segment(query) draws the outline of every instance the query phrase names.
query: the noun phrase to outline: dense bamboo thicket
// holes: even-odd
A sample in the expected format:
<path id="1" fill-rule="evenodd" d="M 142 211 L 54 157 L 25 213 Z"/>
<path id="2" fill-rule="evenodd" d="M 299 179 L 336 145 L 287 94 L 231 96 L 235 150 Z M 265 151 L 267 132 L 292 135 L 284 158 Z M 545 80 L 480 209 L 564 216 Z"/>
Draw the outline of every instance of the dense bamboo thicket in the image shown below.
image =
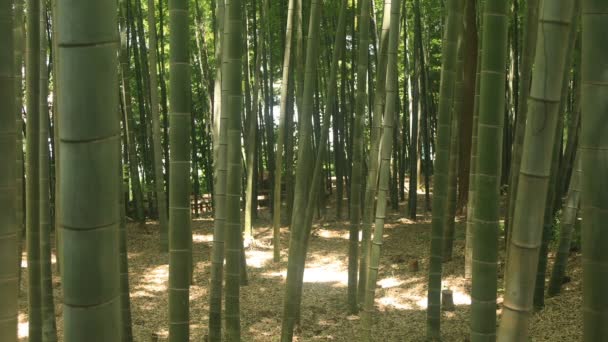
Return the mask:
<path id="1" fill-rule="evenodd" d="M 0 341 L 209 341 L 426 340 L 441 341 L 608 340 L 606 295 L 606 181 L 606 57 L 607 7 L 602 0 L 431 1 L 427 0 L 263 0 L 74 1 L 0 0 L 0 245 Z"/>

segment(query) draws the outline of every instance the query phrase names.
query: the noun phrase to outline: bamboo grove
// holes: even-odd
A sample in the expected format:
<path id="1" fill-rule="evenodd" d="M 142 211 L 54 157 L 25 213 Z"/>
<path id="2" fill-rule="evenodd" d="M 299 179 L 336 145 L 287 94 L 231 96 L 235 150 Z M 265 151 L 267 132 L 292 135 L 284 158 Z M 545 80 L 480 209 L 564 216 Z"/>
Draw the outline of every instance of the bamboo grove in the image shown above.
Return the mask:
<path id="1" fill-rule="evenodd" d="M 317 288 L 308 286 L 309 262 L 323 258 L 344 266 L 339 298 L 326 303 L 339 312 L 350 335 L 331 336 L 337 340 L 384 341 L 387 316 L 381 308 L 388 294 L 382 278 L 406 260 L 384 255 L 386 249 L 406 243 L 391 238 L 397 230 L 416 229 L 425 252 L 409 261 L 411 281 L 419 281 L 423 294 L 414 310 L 424 311 L 420 332 L 405 329 L 394 332 L 400 341 L 419 341 L 411 334 L 421 334 L 429 341 L 453 340 L 442 323 L 457 319 L 467 332 L 456 340 L 515 342 L 533 339 L 535 317 L 543 317 L 546 300 L 559 303 L 572 277 L 579 277 L 580 317 L 575 334 L 584 342 L 608 341 L 608 182 L 603 178 L 608 172 L 608 5 L 605 0 L 337 0 L 242 0 L 0 0 L 0 225 L 0 341 L 77 342 L 156 341 L 312 341 L 310 319 L 327 311 L 306 302 Z M 135 308 L 134 261 L 142 253 L 155 257 L 163 271 L 163 287 L 150 300 L 163 297 L 163 324 L 141 334 L 146 320 Z M 251 256 L 268 253 L 268 262 L 281 278 L 269 313 L 250 310 L 248 289 L 268 286 Z M 465 315 L 451 316 L 454 286 L 445 273 L 456 266 L 466 304 Z M 331 225 L 338 233 L 341 254 L 318 254 L 319 232 Z M 152 235 L 154 247 L 136 253 L 131 238 L 138 234 Z M 277 317 L 268 332 L 252 328 L 262 315 Z M 581 272 L 570 274 L 571 260 L 579 260 Z M 201 244 L 201 221 L 208 237 Z"/>

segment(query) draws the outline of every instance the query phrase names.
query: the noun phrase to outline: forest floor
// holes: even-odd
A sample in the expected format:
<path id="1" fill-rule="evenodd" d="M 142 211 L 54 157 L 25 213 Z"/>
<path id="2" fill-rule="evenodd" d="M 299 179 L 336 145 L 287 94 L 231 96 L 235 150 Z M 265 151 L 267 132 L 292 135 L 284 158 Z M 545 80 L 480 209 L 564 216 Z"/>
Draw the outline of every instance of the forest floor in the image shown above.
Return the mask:
<path id="1" fill-rule="evenodd" d="M 425 341 L 427 279 L 429 247 L 430 217 L 419 215 L 417 222 L 406 219 L 399 212 L 392 212 L 387 216 L 376 294 L 376 309 L 373 332 L 375 341 Z M 306 264 L 303 292 L 301 326 L 297 328 L 295 341 L 357 341 L 360 322 L 360 316 L 347 314 L 346 296 L 347 276 L 348 219 L 335 220 L 335 208 L 326 208 L 324 216 L 315 221 Z M 280 263 L 274 263 L 272 259 L 272 233 L 269 213 L 261 210 L 255 226 L 255 243 L 246 249 L 249 285 L 241 288 L 241 321 L 243 341 L 279 342 L 289 236 L 288 228 L 284 227 L 281 232 L 282 253 Z M 148 342 L 154 333 L 167 334 L 167 318 L 168 255 L 159 252 L 159 228 L 156 221 L 144 224 L 128 224 L 128 238 L 130 285 L 133 331 L 135 342 Z M 581 281 L 582 275 L 580 254 L 571 254 L 567 271 L 572 281 L 566 284 L 561 295 L 546 300 L 546 306 L 541 312 L 535 313 L 531 321 L 531 341 L 579 341 L 581 337 Z M 213 221 L 210 217 L 193 219 L 194 256 L 196 267 L 190 294 L 191 341 L 205 341 L 208 319 L 208 289 Z M 442 335 L 444 341 L 468 341 L 468 331 L 471 299 L 464 285 L 464 223 L 461 218 L 457 224 L 453 260 L 443 264 L 443 287 L 453 290 L 455 310 L 442 312 Z M 24 254 L 19 321 L 20 341 L 26 341 L 28 332 L 27 301 L 27 267 Z M 62 334 L 60 280 L 54 276 L 56 311 L 60 341 Z M 498 314 L 503 293 L 502 261 L 500 267 Z M 410 270 L 409 263 L 418 260 L 419 269 L 416 273 Z"/>

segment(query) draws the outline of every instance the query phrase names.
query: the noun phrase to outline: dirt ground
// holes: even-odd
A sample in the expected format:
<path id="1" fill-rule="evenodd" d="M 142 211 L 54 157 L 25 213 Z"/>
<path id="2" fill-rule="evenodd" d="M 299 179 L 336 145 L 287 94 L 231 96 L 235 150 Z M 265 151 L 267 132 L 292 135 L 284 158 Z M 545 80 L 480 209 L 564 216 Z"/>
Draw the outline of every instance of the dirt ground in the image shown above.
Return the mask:
<path id="1" fill-rule="evenodd" d="M 376 293 L 376 310 L 373 333 L 376 341 L 423 341 L 425 337 L 425 319 L 430 222 L 430 218 L 421 216 L 416 222 L 405 219 L 396 211 L 388 215 Z M 327 209 L 325 217 L 316 220 L 310 244 L 304 280 L 301 325 L 296 332 L 296 341 L 352 341 L 357 339 L 361 317 L 347 314 L 346 298 L 347 272 L 348 220 L 335 220 L 335 211 Z M 255 244 L 247 249 L 249 285 L 241 288 L 241 321 L 243 341 L 279 341 L 289 233 L 286 227 L 281 231 L 282 249 L 281 262 L 273 263 L 272 256 L 270 218 L 267 212 L 262 211 L 256 223 Z M 144 225 L 128 224 L 128 241 L 133 332 L 135 341 L 150 341 L 153 333 L 167 333 L 167 313 L 168 255 L 159 252 L 159 230 L 156 222 L 148 222 Z M 561 295 L 547 300 L 544 310 L 534 315 L 531 322 L 532 341 L 579 341 L 581 337 L 581 280 L 582 276 L 580 254 L 573 254 L 569 261 L 568 274 L 573 280 L 566 284 Z M 213 220 L 208 217 L 193 220 L 194 256 L 196 263 L 194 282 L 190 294 L 191 341 L 202 341 L 207 332 L 208 314 L 208 286 Z M 468 341 L 470 298 L 464 287 L 464 223 L 458 221 L 453 260 L 444 264 L 443 287 L 453 290 L 456 311 L 442 313 L 442 335 L 444 341 Z M 27 341 L 27 326 L 26 281 L 22 281 L 19 321 L 20 341 Z M 57 321 L 60 339 L 62 335 L 60 278 L 54 277 Z M 418 272 L 411 272 L 408 264 L 417 259 L 420 267 Z M 502 276 L 499 280 L 499 305 L 502 301 Z M 23 275 L 27 280 L 27 269 L 24 262 Z"/>

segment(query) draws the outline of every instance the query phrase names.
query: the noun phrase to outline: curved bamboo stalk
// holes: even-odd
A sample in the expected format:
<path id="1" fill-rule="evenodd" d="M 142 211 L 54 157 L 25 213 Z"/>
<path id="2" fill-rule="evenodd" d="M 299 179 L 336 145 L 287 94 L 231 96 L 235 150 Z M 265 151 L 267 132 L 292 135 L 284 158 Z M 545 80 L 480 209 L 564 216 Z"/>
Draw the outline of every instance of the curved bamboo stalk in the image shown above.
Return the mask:
<path id="1" fill-rule="evenodd" d="M 523 53 L 521 57 L 521 69 L 518 89 L 520 89 L 515 127 L 510 174 L 508 199 L 507 204 L 507 216 L 505 220 L 505 229 L 509 238 L 511 225 L 513 218 L 521 161 L 528 106 L 528 98 L 530 91 L 530 82 L 532 74 L 532 68 L 535 56 L 538 25 L 539 0 L 530 0 L 526 2 L 525 22 L 523 30 Z"/>
<path id="2" fill-rule="evenodd" d="M 385 99 L 387 56 L 387 42 L 389 38 L 391 4 L 393 0 L 384 0 L 383 19 L 382 31 L 380 40 L 379 57 L 374 95 L 371 129 L 370 138 L 371 144 L 368 161 L 369 166 L 367 175 L 362 224 L 361 255 L 360 254 L 358 293 L 358 302 L 362 304 L 366 294 L 366 286 L 369 258 L 369 253 L 371 246 L 371 234 L 377 188 L 378 176 L 378 169 L 380 153 L 380 141 L 382 126 L 382 117 L 384 109 Z"/>
<path id="3" fill-rule="evenodd" d="M 541 244 L 543 216 L 546 203 L 553 147 L 555 140 L 559 106 L 566 62 L 567 44 L 562 43 L 568 40 L 574 1 L 545 1 L 540 5 L 538 34 L 534 69 L 528 105 L 528 112 L 519 179 L 517 186 L 517 199 L 512 224 L 507 263 L 505 293 L 502 316 L 497 338 L 498 342 L 517 341 L 525 341 L 528 337 L 528 322 L 533 306 L 533 293 L 537 270 L 539 250 Z"/>
<path id="4" fill-rule="evenodd" d="M 306 63 L 304 75 L 304 85 L 299 125 L 298 162 L 296 169 L 296 177 L 293 208 L 294 212 L 305 212 L 308 201 L 310 178 L 310 170 L 312 151 L 312 130 L 311 125 L 313 105 L 314 85 L 316 81 L 318 40 L 320 10 L 322 6 L 319 0 L 311 0 L 308 42 L 306 52 Z M 285 295 L 284 300 L 283 316 L 281 338 L 281 342 L 291 342 L 293 335 L 293 329 L 298 318 L 300 300 L 298 296 L 299 268 L 299 258 L 306 234 L 305 224 L 306 220 L 305 215 L 293 215 L 292 219 Z"/>
<path id="5" fill-rule="evenodd" d="M 394 121 L 398 96 L 398 70 L 397 66 L 398 62 L 399 28 L 401 6 L 397 3 L 391 3 L 389 36 L 387 50 L 386 88 L 386 104 L 384 112 L 383 129 L 381 140 L 379 171 L 379 180 L 377 202 L 374 227 L 373 240 L 371 245 L 369 263 L 367 275 L 361 325 L 363 332 L 361 336 L 361 341 L 372 341 L 372 316 L 374 309 L 375 290 L 378 273 L 385 220 L 389 188 L 390 167 L 393 144 Z"/>

